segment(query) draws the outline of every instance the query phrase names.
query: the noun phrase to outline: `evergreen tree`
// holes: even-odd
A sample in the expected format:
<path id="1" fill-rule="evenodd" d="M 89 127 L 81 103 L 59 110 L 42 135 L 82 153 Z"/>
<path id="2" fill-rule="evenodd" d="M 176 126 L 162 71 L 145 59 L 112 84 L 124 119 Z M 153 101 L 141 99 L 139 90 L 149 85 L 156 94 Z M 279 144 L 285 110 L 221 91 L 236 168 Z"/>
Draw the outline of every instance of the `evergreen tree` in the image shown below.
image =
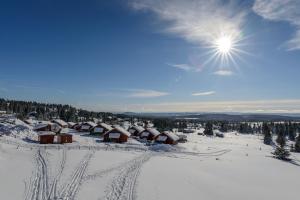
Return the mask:
<path id="1" fill-rule="evenodd" d="M 298 137 L 296 138 L 295 147 L 294 145 L 295 152 L 299 152 L 300 154 L 300 134 L 298 134 Z"/>
<path id="2" fill-rule="evenodd" d="M 264 123 L 262 128 L 263 130 L 264 140 L 264 144 L 270 145 L 272 142 L 272 138 L 271 131 L 269 127 L 266 123 Z"/>
<path id="3" fill-rule="evenodd" d="M 278 135 L 276 141 L 278 145 L 277 145 L 275 150 L 273 154 L 274 154 L 274 156 L 278 159 L 285 160 L 289 160 L 289 154 L 290 156 L 289 150 L 288 152 L 285 148 L 286 142 L 286 137 L 284 131 L 284 130 L 285 129 L 281 128 L 278 133 Z"/>
<path id="4" fill-rule="evenodd" d="M 211 122 L 207 122 L 205 126 L 204 134 L 208 136 L 213 136 L 213 124 Z"/>
<path id="5" fill-rule="evenodd" d="M 228 130 L 228 124 L 226 122 L 222 122 L 221 124 L 220 131 L 223 132 L 227 132 Z"/>
<path id="6" fill-rule="evenodd" d="M 294 124 L 293 125 L 290 121 L 288 127 L 288 134 L 289 140 L 294 141 L 295 141 L 296 135 L 296 130 Z"/>

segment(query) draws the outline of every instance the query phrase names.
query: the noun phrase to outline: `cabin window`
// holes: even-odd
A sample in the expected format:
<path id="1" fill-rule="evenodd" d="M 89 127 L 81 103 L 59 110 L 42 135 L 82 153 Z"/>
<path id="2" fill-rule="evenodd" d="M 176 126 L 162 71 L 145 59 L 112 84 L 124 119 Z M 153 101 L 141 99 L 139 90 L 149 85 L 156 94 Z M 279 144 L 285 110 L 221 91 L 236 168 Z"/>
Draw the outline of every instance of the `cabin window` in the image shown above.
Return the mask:
<path id="1" fill-rule="evenodd" d="M 143 132 L 141 136 L 144 137 L 148 137 L 149 136 L 149 132 Z"/>
<path id="2" fill-rule="evenodd" d="M 167 136 L 158 136 L 157 141 L 163 142 L 167 140 Z"/>
<path id="3" fill-rule="evenodd" d="M 94 130 L 94 132 L 103 132 L 103 128 L 99 127 L 96 127 Z"/>
<path id="4" fill-rule="evenodd" d="M 116 139 L 120 138 L 120 133 L 109 133 L 109 138 Z"/>

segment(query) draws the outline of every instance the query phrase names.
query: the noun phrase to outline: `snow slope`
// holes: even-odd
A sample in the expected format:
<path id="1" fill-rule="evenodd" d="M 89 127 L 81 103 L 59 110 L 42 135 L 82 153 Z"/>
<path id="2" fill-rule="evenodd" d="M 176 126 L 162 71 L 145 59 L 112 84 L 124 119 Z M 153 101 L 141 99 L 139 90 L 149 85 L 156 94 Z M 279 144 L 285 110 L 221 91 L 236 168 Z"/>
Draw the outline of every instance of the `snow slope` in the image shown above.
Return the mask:
<path id="1" fill-rule="evenodd" d="M 88 136 L 83 133 L 72 132 L 76 141 L 74 144 L 58 145 L 41 145 L 34 143 L 30 143 L 20 137 L 4 136 L 0 138 L 0 198 L 7 200 L 44 200 L 48 199 L 81 200 L 118 200 L 164 200 L 168 199 L 177 200 L 187 199 L 224 200 L 253 200 L 266 200 L 297 199 L 300 180 L 300 158 L 300 154 L 293 154 L 295 165 L 272 158 L 270 152 L 274 150 L 269 146 L 263 145 L 260 136 L 248 135 L 240 135 L 233 133 L 226 134 L 224 138 L 217 138 L 188 134 L 188 142 L 174 146 L 162 145 L 147 146 L 133 140 L 127 144 L 112 144 L 104 143 L 98 138 Z"/>

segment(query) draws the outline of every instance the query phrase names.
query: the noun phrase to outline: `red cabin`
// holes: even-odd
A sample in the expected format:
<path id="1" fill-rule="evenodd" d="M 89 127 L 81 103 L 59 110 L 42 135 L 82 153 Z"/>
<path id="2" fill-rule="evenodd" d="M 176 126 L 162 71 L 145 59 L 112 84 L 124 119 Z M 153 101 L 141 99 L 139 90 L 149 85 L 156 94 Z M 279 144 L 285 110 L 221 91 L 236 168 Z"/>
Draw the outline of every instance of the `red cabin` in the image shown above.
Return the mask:
<path id="1" fill-rule="evenodd" d="M 126 130 L 119 126 L 115 126 L 113 129 L 104 134 L 103 138 L 104 142 L 113 142 L 120 143 L 127 142 L 128 138 L 131 134 Z"/>
<path id="2" fill-rule="evenodd" d="M 58 135 L 57 136 L 57 143 L 63 144 L 66 143 L 71 143 L 73 142 L 73 138 L 71 134 L 60 134 Z"/>
<path id="3" fill-rule="evenodd" d="M 53 144 L 54 142 L 55 133 L 53 132 L 47 131 L 44 131 L 40 132 L 38 137 L 39 139 L 40 144 Z"/>

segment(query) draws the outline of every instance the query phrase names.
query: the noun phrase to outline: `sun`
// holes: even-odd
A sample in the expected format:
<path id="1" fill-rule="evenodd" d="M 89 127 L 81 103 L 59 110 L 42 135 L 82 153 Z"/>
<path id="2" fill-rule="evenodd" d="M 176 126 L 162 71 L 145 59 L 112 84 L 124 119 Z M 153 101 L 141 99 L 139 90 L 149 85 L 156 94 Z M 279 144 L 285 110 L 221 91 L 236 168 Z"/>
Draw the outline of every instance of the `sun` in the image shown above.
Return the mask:
<path id="1" fill-rule="evenodd" d="M 233 43 L 232 39 L 228 36 L 222 36 L 220 37 L 216 40 L 215 45 L 217 49 L 218 52 L 222 54 L 229 54 L 232 49 Z"/>

